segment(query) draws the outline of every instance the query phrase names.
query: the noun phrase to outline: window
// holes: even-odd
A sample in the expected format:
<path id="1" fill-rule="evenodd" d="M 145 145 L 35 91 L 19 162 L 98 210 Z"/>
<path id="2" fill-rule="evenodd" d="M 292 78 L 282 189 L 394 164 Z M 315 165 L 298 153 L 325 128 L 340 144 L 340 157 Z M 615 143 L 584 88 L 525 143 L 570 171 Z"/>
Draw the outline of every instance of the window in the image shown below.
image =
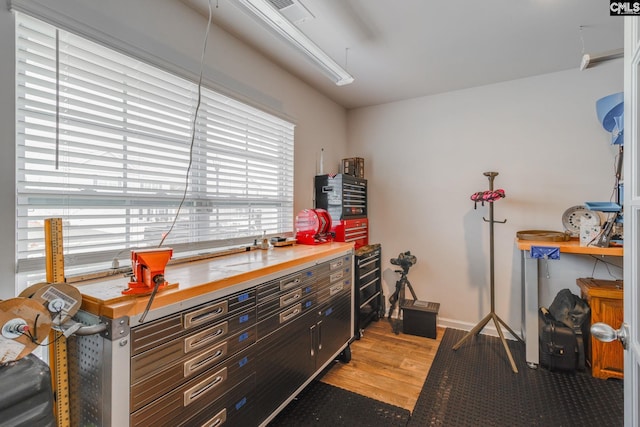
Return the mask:
<path id="1" fill-rule="evenodd" d="M 293 124 L 236 101 L 182 78 L 22 14 L 16 13 L 17 192 L 18 272 L 42 272 L 44 268 L 44 218 L 61 217 L 63 221 L 66 272 L 109 266 L 114 256 L 128 257 L 127 248 L 156 247 L 175 222 L 163 245 L 173 247 L 175 253 L 251 242 L 262 235 L 287 233 L 293 231 Z M 199 104 L 197 119 L 193 116 Z"/>

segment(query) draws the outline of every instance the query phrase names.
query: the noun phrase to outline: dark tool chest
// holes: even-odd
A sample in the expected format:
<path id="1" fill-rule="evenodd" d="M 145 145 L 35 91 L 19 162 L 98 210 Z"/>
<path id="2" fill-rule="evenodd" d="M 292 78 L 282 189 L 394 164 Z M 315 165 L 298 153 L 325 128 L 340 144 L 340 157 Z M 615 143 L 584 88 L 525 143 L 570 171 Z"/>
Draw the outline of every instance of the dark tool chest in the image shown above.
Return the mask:
<path id="1" fill-rule="evenodd" d="M 194 301 L 179 302 L 166 309 L 165 315 L 141 324 L 125 317 L 113 320 L 113 324 L 124 325 L 102 335 L 74 336 L 69 342 L 71 414 L 72 425 L 131 426 L 164 426 L 265 425 L 316 376 L 348 346 L 353 336 L 353 250 L 349 248 L 318 261 L 311 261 L 276 272 L 269 271 L 261 281 L 261 275 L 225 290 L 214 292 L 214 299 L 205 295 Z M 75 319 L 86 324 L 95 324 L 104 319 L 80 309 Z M 111 338 L 117 329 L 120 336 Z"/>
<path id="2" fill-rule="evenodd" d="M 365 218 L 367 215 L 367 180 L 344 174 L 337 174 L 335 175 L 319 175 L 315 177 L 315 202 L 316 208 L 324 209 L 328 211 L 333 222 L 346 219 Z"/>
<path id="3" fill-rule="evenodd" d="M 384 315 L 383 298 L 381 287 L 381 244 L 373 244 L 361 247 L 355 251 L 354 266 L 355 264 L 355 305 L 354 309 L 356 319 L 354 332 L 356 337 L 361 337 L 364 329 L 371 321 L 377 320 Z"/>

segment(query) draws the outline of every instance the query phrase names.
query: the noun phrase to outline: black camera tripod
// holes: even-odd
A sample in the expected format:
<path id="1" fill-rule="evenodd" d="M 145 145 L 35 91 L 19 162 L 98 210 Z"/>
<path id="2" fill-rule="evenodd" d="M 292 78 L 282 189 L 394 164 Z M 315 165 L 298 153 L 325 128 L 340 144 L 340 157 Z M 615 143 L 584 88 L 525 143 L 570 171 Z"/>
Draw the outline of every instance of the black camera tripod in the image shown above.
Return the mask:
<path id="1" fill-rule="evenodd" d="M 397 280 L 394 293 L 389 298 L 390 307 L 388 317 L 392 327 L 393 331 L 396 335 L 399 334 L 400 323 L 400 313 L 405 301 L 405 288 L 408 287 L 414 300 L 417 300 L 417 297 L 410 282 L 407 277 L 408 270 L 412 264 L 406 263 L 400 263 L 402 270 L 395 270 L 395 272 L 401 274 L 401 277 Z M 398 307 L 398 319 L 394 322 L 392 318 L 392 315 L 396 307 Z"/>

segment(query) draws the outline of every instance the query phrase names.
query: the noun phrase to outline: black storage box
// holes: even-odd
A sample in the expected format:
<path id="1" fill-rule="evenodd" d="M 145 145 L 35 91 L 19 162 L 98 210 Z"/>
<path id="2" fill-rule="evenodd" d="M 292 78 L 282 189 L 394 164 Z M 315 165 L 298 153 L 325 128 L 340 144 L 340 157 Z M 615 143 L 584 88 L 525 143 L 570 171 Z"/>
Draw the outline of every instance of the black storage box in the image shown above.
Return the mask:
<path id="1" fill-rule="evenodd" d="M 56 427 L 53 406 L 53 397 L 50 371 L 48 365 L 31 353 L 30 354 L 17 361 L 0 366 L 0 425 L 27 427 L 35 426 L 44 427 Z"/>
<path id="2" fill-rule="evenodd" d="M 437 335 L 437 316 L 439 308 L 439 303 L 416 300 L 406 300 L 401 307 L 403 312 L 403 333 L 431 338 L 435 339 Z"/>

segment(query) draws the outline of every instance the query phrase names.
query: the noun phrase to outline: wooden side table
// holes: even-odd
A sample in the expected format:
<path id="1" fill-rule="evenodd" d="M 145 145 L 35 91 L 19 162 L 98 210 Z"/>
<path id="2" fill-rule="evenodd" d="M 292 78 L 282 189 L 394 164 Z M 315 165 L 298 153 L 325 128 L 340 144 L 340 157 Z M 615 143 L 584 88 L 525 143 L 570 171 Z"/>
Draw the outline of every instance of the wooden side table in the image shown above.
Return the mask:
<path id="1" fill-rule="evenodd" d="M 623 281 L 603 280 L 588 278 L 578 278 L 577 283 L 581 290 L 582 298 L 586 300 L 591 309 L 591 323 L 603 322 L 617 328 L 623 323 Z M 589 335 L 584 339 L 587 362 L 591 367 L 592 376 L 599 378 L 623 378 L 623 347 L 619 341 L 604 343 Z"/>

